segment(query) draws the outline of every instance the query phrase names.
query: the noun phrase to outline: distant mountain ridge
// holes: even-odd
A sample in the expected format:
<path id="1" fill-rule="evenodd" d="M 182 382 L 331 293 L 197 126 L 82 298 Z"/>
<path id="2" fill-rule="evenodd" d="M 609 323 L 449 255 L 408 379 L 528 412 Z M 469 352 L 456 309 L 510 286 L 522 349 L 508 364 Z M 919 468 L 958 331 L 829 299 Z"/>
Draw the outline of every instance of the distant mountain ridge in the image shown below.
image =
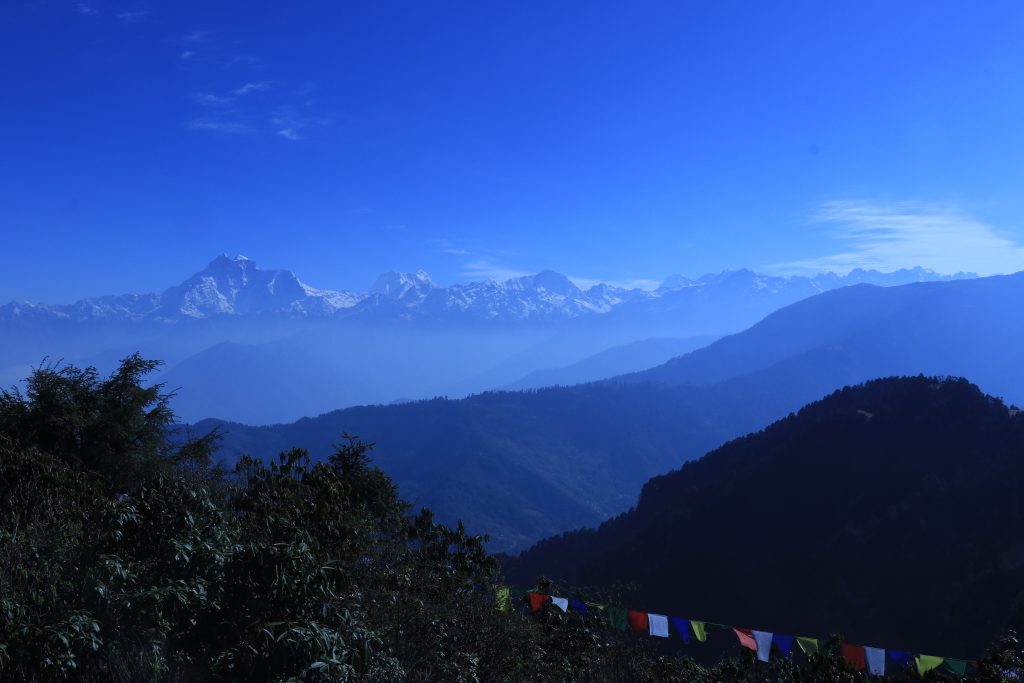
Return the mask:
<path id="1" fill-rule="evenodd" d="M 440 287 L 425 272 L 407 273 L 391 272 L 382 274 L 365 293 L 323 290 L 304 283 L 291 270 L 263 270 L 243 255 L 232 258 L 222 254 L 209 263 L 204 269 L 160 294 L 131 294 L 84 299 L 67 306 L 11 302 L 0 307 L 0 321 L 60 320 L 65 321 L 138 321 L 169 322 L 225 317 L 273 317 L 315 319 L 339 318 L 443 321 L 458 320 L 511 322 L 561 320 L 604 314 L 623 308 L 657 309 L 677 299 L 706 296 L 713 291 L 749 290 L 779 296 L 786 302 L 845 285 L 863 282 L 882 285 L 969 278 L 974 274 L 942 275 L 920 268 L 884 273 L 856 269 L 844 277 L 828 273 L 811 278 L 763 276 L 747 270 L 729 271 L 693 279 L 673 274 L 657 290 L 628 289 L 601 283 L 583 291 L 564 275 L 549 270 L 500 282 L 493 280 Z"/>

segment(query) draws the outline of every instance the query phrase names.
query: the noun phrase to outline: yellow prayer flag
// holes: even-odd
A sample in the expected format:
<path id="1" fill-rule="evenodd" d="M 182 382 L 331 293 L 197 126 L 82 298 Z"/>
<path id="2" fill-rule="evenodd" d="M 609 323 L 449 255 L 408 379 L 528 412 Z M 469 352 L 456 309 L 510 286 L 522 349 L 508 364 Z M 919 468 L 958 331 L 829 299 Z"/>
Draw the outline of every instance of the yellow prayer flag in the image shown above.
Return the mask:
<path id="1" fill-rule="evenodd" d="M 944 657 L 922 655 L 918 655 L 915 659 L 915 661 L 919 674 L 923 677 L 925 673 L 939 666 L 943 663 Z"/>
<path id="2" fill-rule="evenodd" d="M 814 655 L 818 654 L 819 644 L 817 639 L 804 637 L 797 637 L 796 639 L 802 651 L 807 655 Z"/>

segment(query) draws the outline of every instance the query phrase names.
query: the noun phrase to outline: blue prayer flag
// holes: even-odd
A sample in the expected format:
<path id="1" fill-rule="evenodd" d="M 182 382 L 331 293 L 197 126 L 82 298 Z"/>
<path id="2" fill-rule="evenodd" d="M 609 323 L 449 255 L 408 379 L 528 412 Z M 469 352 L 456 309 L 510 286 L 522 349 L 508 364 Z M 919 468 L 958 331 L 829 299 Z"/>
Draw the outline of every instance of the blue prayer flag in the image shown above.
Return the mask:
<path id="1" fill-rule="evenodd" d="M 785 658 L 789 658 L 794 642 L 794 636 L 778 634 L 773 634 L 773 644 L 782 654 Z"/>
<path id="2" fill-rule="evenodd" d="M 679 618 L 671 617 L 670 621 L 682 638 L 684 642 L 688 644 L 690 639 L 690 625 L 689 620 Z"/>
<path id="3" fill-rule="evenodd" d="M 578 598 L 571 598 L 569 601 L 569 607 L 574 611 L 578 612 L 581 616 L 586 617 L 587 615 L 587 607 L 586 603 Z"/>

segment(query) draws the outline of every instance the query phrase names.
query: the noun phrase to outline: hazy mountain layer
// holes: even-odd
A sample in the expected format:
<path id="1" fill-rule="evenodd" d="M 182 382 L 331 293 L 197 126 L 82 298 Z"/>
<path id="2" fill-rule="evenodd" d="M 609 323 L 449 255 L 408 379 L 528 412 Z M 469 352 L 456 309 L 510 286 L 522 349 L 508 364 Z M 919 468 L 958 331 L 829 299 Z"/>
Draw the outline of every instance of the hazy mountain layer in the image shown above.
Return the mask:
<path id="1" fill-rule="evenodd" d="M 63 307 L 14 303 L 0 307 L 0 383 L 7 386 L 23 378 L 46 357 L 111 371 L 120 359 L 133 352 L 167 361 L 160 379 L 181 390 L 172 405 L 185 421 L 212 417 L 252 423 L 283 422 L 352 405 L 467 394 L 510 385 L 539 370 L 569 366 L 608 349 L 647 339 L 719 335 L 744 329 L 780 307 L 827 289 L 865 280 L 887 284 L 941 277 L 922 268 L 887 274 L 860 270 L 843 277 L 827 274 L 812 278 L 774 278 L 745 271 L 730 271 L 693 280 L 674 275 L 655 291 L 627 290 L 602 284 L 583 291 L 561 274 L 548 271 L 532 276 L 440 288 L 424 273 L 385 273 L 365 292 L 335 292 L 309 286 L 288 270 L 261 270 L 251 259 L 220 256 L 199 272 L 160 294 L 99 297 Z M 648 359 L 617 351 L 550 380 L 565 383 L 596 379 L 655 365 L 669 357 L 664 352 Z M 240 388 L 262 384 L 281 389 L 258 405 Z M 302 391 L 284 388 L 291 381 L 302 385 Z M 533 378 L 526 383 L 536 387 L 543 379 Z M 228 359 L 228 348 L 239 352 Z"/>
<path id="2" fill-rule="evenodd" d="M 713 342 L 716 337 L 702 336 L 679 339 L 667 338 L 648 339 L 610 348 L 566 366 L 533 371 L 521 379 L 502 388 L 509 390 L 531 389 L 557 385 L 571 385 L 601 379 L 650 368 Z"/>

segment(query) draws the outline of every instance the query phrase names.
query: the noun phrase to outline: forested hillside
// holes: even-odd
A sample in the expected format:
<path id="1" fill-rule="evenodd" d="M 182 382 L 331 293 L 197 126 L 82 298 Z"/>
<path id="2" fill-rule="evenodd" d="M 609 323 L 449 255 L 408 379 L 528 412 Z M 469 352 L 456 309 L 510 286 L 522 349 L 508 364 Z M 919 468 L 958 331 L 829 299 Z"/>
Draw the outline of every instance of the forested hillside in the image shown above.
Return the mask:
<path id="1" fill-rule="evenodd" d="M 730 442 L 701 458 L 646 484 L 635 509 L 594 529 L 546 540 L 506 564 L 512 577 L 524 582 L 538 572 L 579 585 L 604 585 L 618 581 L 636 584 L 631 597 L 638 608 L 658 609 L 781 632 L 843 633 L 854 641 L 920 651 L 942 651 L 970 659 L 1004 628 L 1024 626 L 1024 415 L 961 379 L 942 380 L 923 377 L 882 379 L 842 390 L 757 433 Z"/>

